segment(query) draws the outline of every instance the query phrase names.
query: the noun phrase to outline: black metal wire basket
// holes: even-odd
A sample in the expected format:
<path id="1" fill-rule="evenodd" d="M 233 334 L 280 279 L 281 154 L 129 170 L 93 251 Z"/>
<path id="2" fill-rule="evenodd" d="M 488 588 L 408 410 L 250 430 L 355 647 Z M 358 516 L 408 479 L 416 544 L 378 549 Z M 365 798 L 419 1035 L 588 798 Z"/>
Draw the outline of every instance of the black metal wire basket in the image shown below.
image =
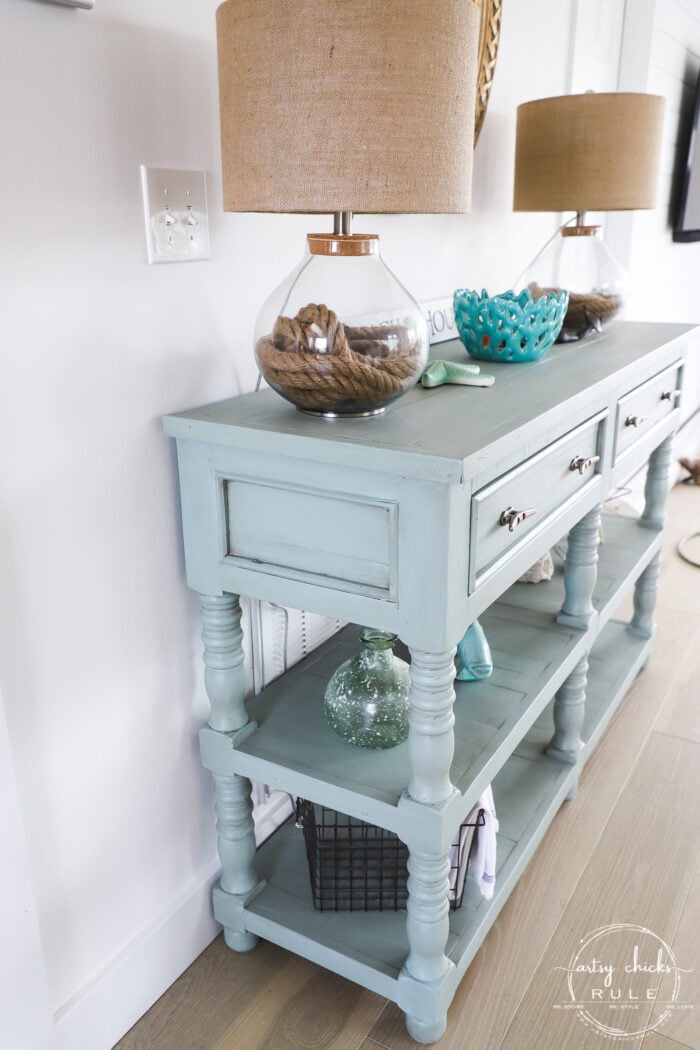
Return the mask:
<path id="1" fill-rule="evenodd" d="M 298 797 L 296 804 L 296 824 L 303 830 L 314 906 L 319 911 L 366 911 L 373 910 L 396 911 L 405 909 L 407 900 L 407 870 L 408 850 L 397 834 Z M 484 824 L 484 812 L 480 809 L 475 820 L 462 824 L 451 851 L 450 906 L 455 909 L 461 906 L 470 856 L 475 840 L 475 828 Z"/>

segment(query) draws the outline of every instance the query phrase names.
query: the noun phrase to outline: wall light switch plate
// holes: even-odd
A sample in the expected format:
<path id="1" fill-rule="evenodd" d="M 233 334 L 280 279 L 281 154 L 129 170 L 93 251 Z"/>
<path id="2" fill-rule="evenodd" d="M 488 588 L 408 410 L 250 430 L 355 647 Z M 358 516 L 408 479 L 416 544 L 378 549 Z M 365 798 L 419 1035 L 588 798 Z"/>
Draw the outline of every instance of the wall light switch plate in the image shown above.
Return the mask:
<path id="1" fill-rule="evenodd" d="M 201 171 L 170 170 L 141 165 L 141 175 L 148 263 L 197 261 L 210 258 L 210 253 L 205 172 Z"/>

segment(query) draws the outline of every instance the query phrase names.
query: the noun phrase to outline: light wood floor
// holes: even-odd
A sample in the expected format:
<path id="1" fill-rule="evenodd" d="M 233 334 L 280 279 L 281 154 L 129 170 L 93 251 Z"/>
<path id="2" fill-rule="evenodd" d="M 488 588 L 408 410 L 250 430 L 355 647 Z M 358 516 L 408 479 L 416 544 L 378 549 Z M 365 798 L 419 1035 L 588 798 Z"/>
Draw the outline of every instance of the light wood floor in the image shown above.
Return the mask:
<path id="1" fill-rule="evenodd" d="M 700 571 L 677 558 L 676 540 L 700 528 L 700 488 L 678 484 L 669 497 L 670 525 L 662 566 L 657 614 L 657 640 L 651 664 L 638 678 L 584 772 L 576 799 L 564 805 L 466 974 L 448 1014 L 448 1030 L 435 1050 L 608 1050 L 611 1046 L 626 1050 L 700 1050 L 700 626 Z M 416 1050 L 405 1030 L 402 1012 L 393 1004 L 266 942 L 244 957 L 230 952 L 219 937 L 118 1044 L 118 1050 L 331 1050 Z M 556 967 L 566 965 L 580 937 L 613 922 L 634 923 L 650 929 L 672 946 L 679 966 L 696 969 L 682 978 L 682 999 L 696 1004 L 694 1009 L 673 1012 L 663 1028 L 629 1041 L 610 1041 L 568 1012 L 552 1008 L 562 997 L 562 973 Z"/>

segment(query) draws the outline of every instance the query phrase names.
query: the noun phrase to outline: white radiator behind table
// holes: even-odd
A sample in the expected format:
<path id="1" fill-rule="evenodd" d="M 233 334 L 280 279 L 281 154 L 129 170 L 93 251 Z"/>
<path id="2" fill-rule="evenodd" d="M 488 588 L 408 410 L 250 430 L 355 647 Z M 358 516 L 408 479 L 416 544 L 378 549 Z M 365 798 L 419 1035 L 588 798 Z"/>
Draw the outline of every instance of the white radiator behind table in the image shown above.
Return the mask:
<path id="1" fill-rule="evenodd" d="M 256 695 L 267 685 L 315 649 L 345 625 L 342 621 L 295 609 L 289 609 L 254 599 L 242 599 L 249 683 Z M 256 840 L 259 845 L 292 814 L 293 806 L 290 796 L 259 782 L 253 782 L 253 813 L 256 829 Z"/>

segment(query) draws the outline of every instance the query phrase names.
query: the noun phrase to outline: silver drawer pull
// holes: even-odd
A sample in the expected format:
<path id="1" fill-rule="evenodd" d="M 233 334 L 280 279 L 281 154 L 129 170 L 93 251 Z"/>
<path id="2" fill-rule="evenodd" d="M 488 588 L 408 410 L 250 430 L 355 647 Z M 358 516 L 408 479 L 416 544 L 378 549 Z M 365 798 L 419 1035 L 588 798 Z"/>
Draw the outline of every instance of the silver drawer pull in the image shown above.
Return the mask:
<path id="1" fill-rule="evenodd" d="M 569 471 L 578 471 L 580 475 L 583 475 L 585 471 L 601 460 L 599 455 L 595 455 L 587 458 L 581 457 L 577 457 L 572 460 L 569 466 Z"/>
<path id="2" fill-rule="evenodd" d="M 679 398 L 681 394 L 681 389 L 676 389 L 662 392 L 661 397 L 661 401 L 667 400 L 673 402 Z"/>
<path id="3" fill-rule="evenodd" d="M 641 425 L 646 421 L 647 417 L 643 416 L 628 416 L 625 421 L 625 427 L 637 427 Z"/>
<path id="4" fill-rule="evenodd" d="M 528 509 L 520 511 L 515 510 L 513 507 L 509 507 L 500 515 L 499 524 L 502 526 L 508 526 L 510 532 L 513 532 L 517 526 L 518 526 L 528 518 L 534 516 L 537 512 L 535 508 Z"/>

